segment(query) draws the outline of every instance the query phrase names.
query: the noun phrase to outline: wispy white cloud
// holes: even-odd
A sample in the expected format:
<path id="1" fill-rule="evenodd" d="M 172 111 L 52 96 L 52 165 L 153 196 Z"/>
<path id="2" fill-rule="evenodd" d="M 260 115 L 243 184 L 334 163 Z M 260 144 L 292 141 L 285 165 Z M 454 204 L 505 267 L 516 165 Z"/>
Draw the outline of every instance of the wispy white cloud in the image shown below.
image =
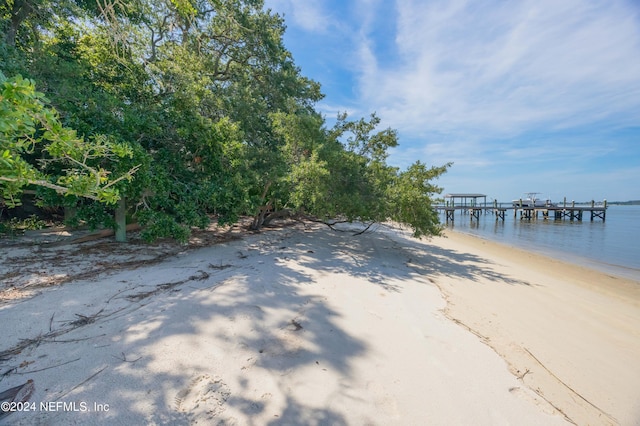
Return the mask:
<path id="1" fill-rule="evenodd" d="M 392 151 L 390 163 L 404 167 L 418 159 L 432 166 L 454 161 L 454 166 L 440 181 L 450 192 L 485 191 L 499 198 L 513 197 L 525 190 L 539 190 L 585 198 L 609 191 L 610 198 L 640 197 L 631 176 L 640 166 L 640 148 L 637 144 L 640 112 L 640 4 L 635 0 L 522 0 L 517 2 L 495 0 L 321 0 L 312 2 L 295 0 L 267 0 L 267 5 L 279 4 L 296 36 L 291 42 L 304 60 L 303 70 L 311 70 L 329 94 L 317 107 L 330 120 L 342 110 L 357 118 L 376 110 L 384 126 L 398 129 L 401 145 Z M 578 187 L 583 193 L 572 192 Z"/>
<path id="2" fill-rule="evenodd" d="M 331 25 L 333 21 L 327 9 L 327 1 L 310 1 L 288 0 L 269 0 L 266 6 L 276 11 L 285 15 L 289 23 L 297 26 L 307 31 L 315 33 L 325 33 Z"/>
<path id="3" fill-rule="evenodd" d="M 558 129 L 613 118 L 623 125 L 637 119 L 640 108 L 640 39 L 638 8 L 626 2 L 569 0 L 564 1 L 542 0 L 519 2 L 435 1 L 397 0 L 398 32 L 395 37 L 401 61 L 388 63 L 372 49 L 376 42 L 370 38 L 362 40 L 358 51 L 361 67 L 360 89 L 363 102 L 374 107 L 399 127 L 416 133 L 426 127 L 445 132 L 486 132 L 493 135 L 515 134 L 543 125 Z"/>
<path id="4" fill-rule="evenodd" d="M 316 110 L 325 117 L 327 121 L 333 123 L 336 121 L 338 114 L 346 113 L 350 117 L 358 117 L 362 116 L 361 111 L 350 104 L 339 104 L 329 103 L 322 101 L 316 105 Z"/>

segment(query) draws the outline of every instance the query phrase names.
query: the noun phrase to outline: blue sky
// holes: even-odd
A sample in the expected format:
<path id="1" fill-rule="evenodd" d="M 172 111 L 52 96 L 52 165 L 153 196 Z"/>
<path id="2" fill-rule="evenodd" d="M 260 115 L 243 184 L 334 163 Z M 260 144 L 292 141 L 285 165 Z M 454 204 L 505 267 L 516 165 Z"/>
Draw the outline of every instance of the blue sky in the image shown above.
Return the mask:
<path id="1" fill-rule="evenodd" d="M 284 16 L 287 27 L 285 43 L 303 74 L 321 83 L 325 97 L 317 106 L 331 124 L 338 112 L 348 112 L 354 120 L 376 111 L 385 127 L 398 129 L 401 145 L 393 150 L 388 163 L 403 168 L 418 160 L 432 166 L 454 161 L 452 168 L 436 182 L 447 192 L 479 192 L 504 202 L 520 197 L 524 192 L 540 192 L 554 200 L 617 200 L 640 199 L 640 3 L 636 0 L 312 0 L 265 0 L 265 6 Z"/>

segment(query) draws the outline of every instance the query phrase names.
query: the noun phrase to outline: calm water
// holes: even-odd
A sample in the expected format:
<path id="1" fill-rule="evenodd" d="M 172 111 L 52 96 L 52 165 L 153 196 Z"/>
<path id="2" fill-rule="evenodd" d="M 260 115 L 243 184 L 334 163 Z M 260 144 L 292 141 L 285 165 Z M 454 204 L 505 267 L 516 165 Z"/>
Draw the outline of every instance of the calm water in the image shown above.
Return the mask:
<path id="1" fill-rule="evenodd" d="M 608 273 L 640 281 L 640 206 L 615 206 L 608 206 L 605 222 L 597 218 L 590 222 L 590 213 L 584 212 L 583 221 L 555 220 L 522 220 L 513 217 L 513 212 L 507 211 L 504 222 L 500 220 L 496 221 L 492 214 L 482 215 L 479 221 L 470 222 L 470 215 L 457 212 L 452 226 L 450 222 L 447 227 L 456 231 L 476 235 L 480 237 L 540 253 L 582 265 L 586 265 Z M 441 219 L 444 224 L 445 217 L 443 212 Z"/>

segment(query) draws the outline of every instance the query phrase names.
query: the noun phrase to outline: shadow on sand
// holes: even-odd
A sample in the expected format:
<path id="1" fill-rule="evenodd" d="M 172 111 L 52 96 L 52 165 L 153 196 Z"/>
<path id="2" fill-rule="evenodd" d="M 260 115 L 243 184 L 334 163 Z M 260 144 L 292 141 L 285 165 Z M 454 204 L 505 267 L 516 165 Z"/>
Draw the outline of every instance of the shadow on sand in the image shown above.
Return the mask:
<path id="1" fill-rule="evenodd" d="M 402 292 L 402 283 L 421 277 L 449 276 L 472 282 L 486 281 L 522 285 L 529 283 L 497 274 L 489 262 L 476 256 L 444 249 L 428 241 L 417 241 L 387 227 L 359 236 L 320 228 L 304 229 L 297 227 L 250 236 L 245 239 L 202 249 L 135 271 L 119 271 L 94 281 L 68 283 L 52 292 L 46 291 L 28 301 L 5 306 L 0 312 L 0 322 L 38 318 L 33 335 L 19 337 L 31 340 L 17 350 L 15 345 L 0 345 L 0 391 L 32 378 L 37 386 L 33 401 L 85 401 L 109 404 L 108 412 L 53 412 L 17 413 L 3 420 L 9 424 L 48 424 L 89 421 L 94 423 L 221 424 L 252 424 L 253 418 L 270 419 L 268 424 L 348 424 L 343 414 L 331 409 L 307 405 L 285 379 L 291 372 L 305 369 L 311 375 L 328 368 L 349 379 L 354 361 L 368 351 L 367 341 L 349 333 L 340 322 L 341 314 L 312 291 L 319 273 L 358 278 L 387 292 Z M 263 388 L 253 380 L 252 371 L 267 372 L 272 381 Z M 80 299 L 71 309 L 59 301 Z M 226 370 L 229 365 L 243 365 L 236 371 Z M 276 399 L 270 390 L 277 390 L 283 397 Z M 55 315 L 56 321 L 43 321 Z"/>

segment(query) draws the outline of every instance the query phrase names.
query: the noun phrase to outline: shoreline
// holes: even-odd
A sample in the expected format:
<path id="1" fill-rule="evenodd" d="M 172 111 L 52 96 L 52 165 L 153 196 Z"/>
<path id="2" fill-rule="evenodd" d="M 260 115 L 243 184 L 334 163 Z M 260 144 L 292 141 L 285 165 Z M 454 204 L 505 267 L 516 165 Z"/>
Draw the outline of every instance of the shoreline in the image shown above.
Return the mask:
<path id="1" fill-rule="evenodd" d="M 524 252 L 531 253 L 574 266 L 590 269 L 598 273 L 615 276 L 617 278 L 629 281 L 636 281 L 640 286 L 640 281 L 636 277 L 640 277 L 640 269 L 629 266 L 595 260 L 580 254 L 576 254 L 558 249 L 538 247 L 528 247 L 522 244 L 505 242 L 494 239 L 481 234 L 477 234 L 463 230 L 445 228 L 445 233 L 454 233 L 484 240 L 489 242 L 519 250 Z"/>
<path id="2" fill-rule="evenodd" d="M 446 315 L 477 335 L 507 361 L 513 374 L 522 379 L 524 383 L 578 424 L 631 424 L 640 420 L 640 368 L 636 360 L 640 357 L 640 282 L 610 275 L 597 270 L 465 233 L 448 231 L 445 238 L 433 238 L 437 246 L 477 255 L 471 263 L 489 263 L 494 274 L 502 276 L 502 281 L 478 276 L 473 286 L 443 276 L 435 280 L 447 300 Z"/>
<path id="3" fill-rule="evenodd" d="M 514 245 L 498 241 L 478 235 L 462 231 L 445 229 L 444 239 L 449 238 L 468 245 L 482 255 L 486 250 L 488 255 L 499 256 L 517 262 L 525 262 L 532 261 L 545 268 L 550 267 L 552 272 L 565 276 L 569 281 L 576 282 L 601 290 L 610 289 L 612 295 L 616 294 L 628 301 L 637 301 L 640 307 L 640 277 L 636 279 L 594 266 L 588 258 L 577 255 L 565 258 L 561 257 L 556 257 L 541 250 L 529 249 L 518 245 Z M 623 267 L 619 265 L 609 265 L 617 270 L 624 269 L 635 272 L 635 269 Z M 594 285 L 595 280 L 602 285 Z M 433 237 L 437 240 L 444 237 Z M 598 265 L 608 265 L 603 262 Z"/>
<path id="4" fill-rule="evenodd" d="M 522 221 L 511 217 L 502 222 L 495 222 L 492 217 L 482 217 L 475 223 L 464 217 L 454 223 L 446 223 L 446 231 L 463 233 L 536 253 L 582 266 L 586 266 L 604 273 L 631 280 L 638 280 L 640 276 L 640 264 L 634 255 L 634 248 L 629 242 L 629 236 L 640 231 L 638 223 L 640 212 L 636 206 L 611 206 L 612 211 L 607 214 L 607 221 L 576 221 L 535 219 Z"/>

